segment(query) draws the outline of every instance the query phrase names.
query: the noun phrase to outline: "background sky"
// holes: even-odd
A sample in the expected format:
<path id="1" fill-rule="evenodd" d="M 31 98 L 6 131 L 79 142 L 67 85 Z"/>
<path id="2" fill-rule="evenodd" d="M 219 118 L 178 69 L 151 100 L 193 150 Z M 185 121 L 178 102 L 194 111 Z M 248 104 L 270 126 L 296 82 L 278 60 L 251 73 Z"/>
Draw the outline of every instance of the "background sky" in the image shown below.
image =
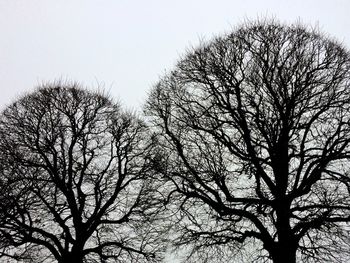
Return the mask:
<path id="1" fill-rule="evenodd" d="M 32 90 L 42 83 L 61 79 L 77 81 L 90 88 L 104 87 L 115 98 L 120 100 L 128 107 L 140 109 L 149 89 L 166 70 L 171 70 L 180 56 L 186 49 L 199 43 L 200 39 L 209 39 L 218 34 L 229 31 L 234 27 L 248 19 L 255 19 L 259 17 L 274 17 L 283 22 L 294 22 L 298 20 L 304 23 L 319 27 L 324 31 L 337 38 L 350 48 L 350 1 L 346 0 L 232 0 L 211 0 L 179 0 L 175 1 L 159 0 L 58 0 L 0 0 L 0 110 L 12 102 L 20 95 Z"/>
<path id="2" fill-rule="evenodd" d="M 325 32 L 341 41 L 350 49 L 350 0 L 211 0 L 179 0 L 173 1 L 163 0 L 0 0 L 0 110 L 24 93 L 29 92 L 42 83 L 51 82 L 59 79 L 77 81 L 92 89 L 103 87 L 116 99 L 121 100 L 125 106 L 139 110 L 151 87 L 166 70 L 171 70 L 180 56 L 187 48 L 197 45 L 201 39 L 207 39 L 224 32 L 229 32 L 232 28 L 249 19 L 255 19 L 259 17 L 273 17 L 283 22 L 291 23 L 297 21 L 320 28 Z M 169 259 L 168 262 L 177 262 Z"/>

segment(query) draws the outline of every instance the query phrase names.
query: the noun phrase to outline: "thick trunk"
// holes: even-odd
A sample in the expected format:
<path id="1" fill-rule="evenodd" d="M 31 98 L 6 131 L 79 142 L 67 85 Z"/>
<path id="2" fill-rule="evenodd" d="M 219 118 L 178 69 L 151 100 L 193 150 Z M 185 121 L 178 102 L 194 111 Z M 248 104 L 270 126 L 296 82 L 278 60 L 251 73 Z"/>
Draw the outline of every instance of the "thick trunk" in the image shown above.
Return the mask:
<path id="1" fill-rule="evenodd" d="M 59 262 L 60 263 L 83 263 L 83 257 L 81 253 L 73 253 L 71 252 L 67 254 L 63 257 L 62 258 Z"/>
<path id="2" fill-rule="evenodd" d="M 296 247 L 292 244 L 279 244 L 271 255 L 273 263 L 296 263 Z"/>
<path id="3" fill-rule="evenodd" d="M 288 197 L 288 185 L 291 184 L 289 170 L 289 136 L 288 119 L 282 120 L 283 125 L 279 139 L 275 149 L 274 149 L 272 158 L 273 162 L 273 167 L 276 184 L 274 209 L 276 213 L 275 224 L 278 240 L 268 249 L 271 257 L 274 263 L 295 263 L 296 259 L 297 243 L 290 223 L 291 211 L 290 209 L 292 200 Z"/>
<path id="4" fill-rule="evenodd" d="M 78 235 L 77 234 L 75 242 L 71 248 L 70 251 L 66 251 L 59 262 L 60 263 L 83 263 L 84 255 L 83 250 L 85 242 L 84 235 L 82 234 Z M 78 232 L 83 233 L 85 233 L 81 230 Z"/>
<path id="5" fill-rule="evenodd" d="M 83 258 L 79 258 L 74 256 L 71 257 L 67 256 L 65 257 L 60 261 L 58 262 L 61 263 L 83 263 Z"/>
<path id="6" fill-rule="evenodd" d="M 272 258 L 274 263 L 295 263 L 296 259 L 297 243 L 294 235 L 290 225 L 290 202 L 284 198 L 280 198 L 278 204 L 275 208 L 276 208 L 276 227 L 278 238 L 270 254 Z"/>

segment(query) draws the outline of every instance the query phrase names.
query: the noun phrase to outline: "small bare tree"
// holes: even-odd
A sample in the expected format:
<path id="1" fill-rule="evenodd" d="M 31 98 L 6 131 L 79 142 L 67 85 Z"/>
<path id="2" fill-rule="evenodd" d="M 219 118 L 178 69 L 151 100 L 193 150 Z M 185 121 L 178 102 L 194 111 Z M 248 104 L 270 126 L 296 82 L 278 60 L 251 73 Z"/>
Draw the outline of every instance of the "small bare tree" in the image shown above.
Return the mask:
<path id="1" fill-rule="evenodd" d="M 174 236 L 174 245 L 191 249 L 193 258 L 197 255 L 212 262 L 224 262 L 225 253 L 236 263 L 239 251 L 251 252 L 244 262 L 270 259 L 275 263 L 316 262 L 345 262 L 349 255 L 350 189 L 350 55 L 340 44 L 314 30 L 298 25 L 285 26 L 275 22 L 263 22 L 248 23 L 229 34 L 215 39 L 192 50 L 178 63 L 176 69 L 160 80 L 151 93 L 146 108 L 146 113 L 151 117 L 158 136 L 159 155 L 155 160 L 155 166 L 168 186 L 168 202 L 180 209 L 179 218 Z"/>
<path id="2" fill-rule="evenodd" d="M 159 234 L 152 224 L 152 216 L 155 212 L 150 185 L 147 156 L 150 151 L 150 139 L 142 121 L 132 114 L 123 112 L 118 105 L 102 94 L 85 90 L 74 84 L 65 85 L 60 84 L 41 87 L 35 92 L 25 96 L 3 111 L 0 118 L 0 166 L 1 180 L 0 227 L 0 260 L 12 258 L 21 262 L 75 262 L 128 262 L 159 261 L 157 251 L 162 248 L 157 242 Z"/>

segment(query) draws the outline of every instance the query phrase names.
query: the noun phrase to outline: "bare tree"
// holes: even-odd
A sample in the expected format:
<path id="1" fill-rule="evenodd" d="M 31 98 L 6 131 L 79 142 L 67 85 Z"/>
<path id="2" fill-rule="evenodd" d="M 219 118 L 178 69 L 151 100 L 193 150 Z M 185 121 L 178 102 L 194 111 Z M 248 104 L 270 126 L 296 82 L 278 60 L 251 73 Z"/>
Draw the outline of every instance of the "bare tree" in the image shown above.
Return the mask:
<path id="1" fill-rule="evenodd" d="M 0 118 L 0 157 L 1 185 L 0 224 L 0 260 L 11 259 L 26 262 L 131 262 L 158 261 L 160 256 L 156 253 L 162 246 L 155 242 L 159 237 L 158 230 L 153 227 L 152 216 L 155 212 L 150 185 L 147 156 L 150 151 L 150 139 L 142 121 L 132 114 L 122 111 L 120 107 L 103 94 L 82 89 L 76 84 L 59 84 L 44 86 L 33 93 L 25 96 L 3 111 Z"/>
<path id="2" fill-rule="evenodd" d="M 260 21 L 248 23 L 229 34 L 219 37 L 192 50 L 180 60 L 175 69 L 159 81 L 150 94 L 146 109 L 158 134 L 158 150 L 160 154 L 155 160 L 155 166 L 162 175 L 168 190 L 167 202 L 180 210 L 173 243 L 178 247 L 186 246 L 193 258 L 215 262 L 227 262 L 224 258 L 225 254 L 235 263 L 240 252 L 244 251 L 250 255 L 243 262 L 269 261 L 278 262 L 345 262 L 349 255 L 350 187 L 350 55 L 340 44 L 315 30 L 298 25 L 285 26 L 273 21 Z"/>

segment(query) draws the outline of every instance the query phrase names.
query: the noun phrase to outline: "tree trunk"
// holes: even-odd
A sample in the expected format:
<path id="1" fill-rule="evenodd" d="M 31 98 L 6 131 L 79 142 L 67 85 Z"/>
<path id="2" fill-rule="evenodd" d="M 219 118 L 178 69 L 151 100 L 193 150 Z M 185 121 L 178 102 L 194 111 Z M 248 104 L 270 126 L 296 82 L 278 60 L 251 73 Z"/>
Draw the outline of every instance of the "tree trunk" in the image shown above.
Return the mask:
<path id="1" fill-rule="evenodd" d="M 276 231 L 277 229 L 278 240 L 275 244 L 270 254 L 272 258 L 274 263 L 295 263 L 296 261 L 297 242 L 295 241 L 295 237 L 291 228 L 290 223 L 290 202 L 284 198 L 280 198 L 278 203 L 276 206 Z"/>
<path id="2" fill-rule="evenodd" d="M 287 244 L 281 245 L 283 244 L 278 244 L 275 249 L 271 256 L 272 258 L 273 263 L 296 263 L 296 247 L 292 244 Z"/>
<path id="3" fill-rule="evenodd" d="M 68 254 L 61 258 L 63 259 L 58 262 L 60 263 L 83 263 L 83 256 L 79 254 L 76 254 L 70 253 Z"/>

